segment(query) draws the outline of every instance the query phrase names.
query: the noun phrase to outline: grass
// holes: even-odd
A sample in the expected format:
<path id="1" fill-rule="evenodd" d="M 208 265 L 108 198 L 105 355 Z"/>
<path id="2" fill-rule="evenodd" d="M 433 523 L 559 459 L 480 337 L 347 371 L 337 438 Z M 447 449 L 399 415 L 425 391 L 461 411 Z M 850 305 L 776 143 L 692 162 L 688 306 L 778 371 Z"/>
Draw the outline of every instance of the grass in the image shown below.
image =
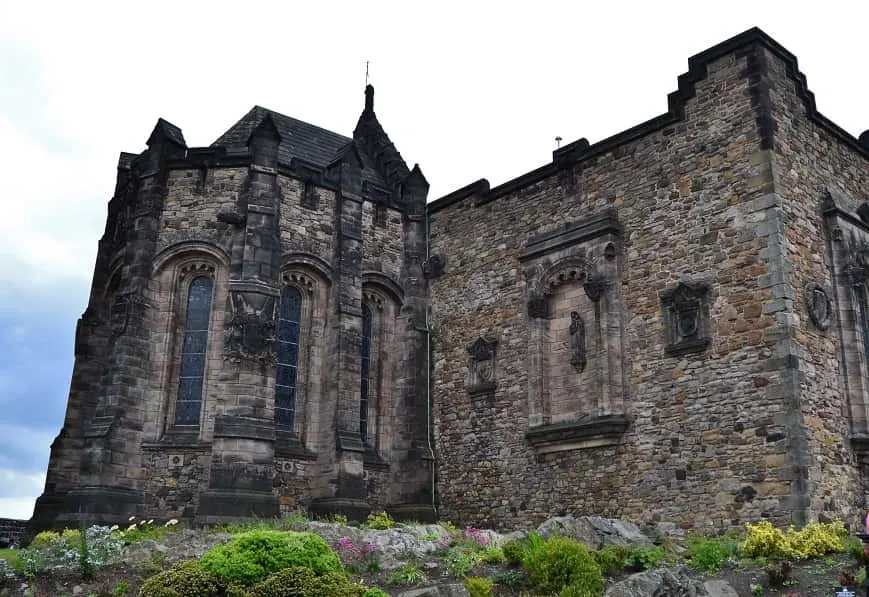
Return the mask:
<path id="1" fill-rule="evenodd" d="M 0 549 L 0 559 L 6 560 L 10 567 L 15 568 L 19 568 L 21 563 L 20 558 L 20 551 L 13 549 L 7 549 L 3 548 L 5 549 Z"/>

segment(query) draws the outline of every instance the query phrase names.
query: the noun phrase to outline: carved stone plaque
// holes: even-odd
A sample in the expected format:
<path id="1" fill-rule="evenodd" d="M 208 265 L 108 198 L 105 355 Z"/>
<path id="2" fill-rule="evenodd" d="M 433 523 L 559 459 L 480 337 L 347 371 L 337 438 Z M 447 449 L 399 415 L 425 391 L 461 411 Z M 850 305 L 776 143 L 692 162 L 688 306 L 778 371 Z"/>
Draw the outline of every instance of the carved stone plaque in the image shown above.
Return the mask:
<path id="1" fill-rule="evenodd" d="M 820 284 L 816 282 L 808 282 L 804 290 L 804 297 L 810 318 L 815 325 L 821 330 L 827 330 L 832 320 L 833 306 L 826 289 Z"/>

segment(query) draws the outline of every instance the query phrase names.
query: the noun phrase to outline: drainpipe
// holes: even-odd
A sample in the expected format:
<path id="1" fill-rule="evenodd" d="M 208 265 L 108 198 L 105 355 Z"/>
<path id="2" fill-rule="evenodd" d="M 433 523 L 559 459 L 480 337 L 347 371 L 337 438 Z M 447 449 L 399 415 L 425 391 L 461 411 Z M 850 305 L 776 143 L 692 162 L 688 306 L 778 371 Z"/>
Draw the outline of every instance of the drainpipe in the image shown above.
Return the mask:
<path id="1" fill-rule="evenodd" d="M 435 522 L 438 518 L 436 499 L 436 464 L 432 441 L 432 416 L 431 393 L 431 338 L 429 316 L 430 291 L 427 284 L 427 298 L 425 306 L 425 327 L 424 331 L 426 339 L 425 370 L 426 379 L 425 388 L 426 398 L 427 446 L 433 458 L 431 462 L 431 503 L 435 516 Z M 430 242 L 429 211 L 426 207 L 425 216 L 425 257 L 427 261 L 430 257 Z"/>

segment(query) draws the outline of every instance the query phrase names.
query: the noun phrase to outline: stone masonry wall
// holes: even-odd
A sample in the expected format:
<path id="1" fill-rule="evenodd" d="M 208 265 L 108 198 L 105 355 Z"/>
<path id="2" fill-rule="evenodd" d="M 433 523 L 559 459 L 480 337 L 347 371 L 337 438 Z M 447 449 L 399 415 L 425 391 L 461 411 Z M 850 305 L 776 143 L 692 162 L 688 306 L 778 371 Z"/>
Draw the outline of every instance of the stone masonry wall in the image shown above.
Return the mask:
<path id="1" fill-rule="evenodd" d="M 403 251 L 403 232 L 402 215 L 398 210 L 386 209 L 386 216 L 383 222 L 375 224 L 375 206 L 369 202 L 365 202 L 362 209 L 363 251 L 362 263 L 363 271 L 375 271 L 385 274 L 396 282 L 400 279 Z"/>
<path id="2" fill-rule="evenodd" d="M 772 112 L 774 119 L 775 186 L 787 223 L 788 255 L 793 267 L 794 302 L 798 325 L 794 339 L 799 351 L 801 390 L 801 407 L 811 449 L 808 481 L 812 497 L 811 510 L 822 517 L 842 516 L 850 522 L 860 519 L 867 487 L 865 474 L 860 474 L 860 463 L 850 444 L 851 429 L 843 366 L 844 354 L 840 330 L 841 318 L 854 318 L 847 305 L 837 304 L 840 314 L 825 331 L 811 322 L 806 305 L 805 288 L 810 281 L 823 285 L 831 297 L 835 288 L 849 283 L 834 276 L 831 249 L 837 250 L 842 242 L 830 238 L 820 209 L 829 189 L 843 193 L 854 207 L 869 199 L 869 159 L 817 121 L 813 107 L 807 108 L 807 92 L 802 81 L 797 79 L 796 63 L 767 52 Z M 847 351 L 861 350 L 860 346 L 848 346 Z M 844 288 L 844 297 L 851 290 Z"/>
<path id="3" fill-rule="evenodd" d="M 783 383 L 775 350 L 780 325 L 769 311 L 775 303 L 771 274 L 780 267 L 768 251 L 778 215 L 768 201 L 768 156 L 762 152 L 746 55 L 729 53 L 709 60 L 693 72 L 693 90 L 684 107 L 684 118 L 555 172 L 493 190 L 493 199 L 470 196 L 431 214 L 431 252 L 446 258 L 446 272 L 432 283 L 433 395 L 441 517 L 468 523 L 505 526 L 567 512 L 626 517 L 638 522 L 664 521 L 703 531 L 765 516 L 789 520 L 791 484 L 780 419 Z M 629 429 L 618 445 L 538 455 L 527 441 L 528 326 L 526 281 L 518 259 L 530 237 L 588 217 L 614 208 L 623 227 L 619 288 L 623 309 Z M 665 333 L 660 294 L 684 278 L 710 281 L 710 345 L 704 352 L 675 356 L 665 354 Z M 498 337 L 494 395 L 483 400 L 468 397 L 468 348 L 479 336 Z"/>
<path id="4" fill-rule="evenodd" d="M 0 518 L 0 539 L 8 539 L 14 544 L 18 544 L 25 531 L 28 521 L 11 519 Z"/>

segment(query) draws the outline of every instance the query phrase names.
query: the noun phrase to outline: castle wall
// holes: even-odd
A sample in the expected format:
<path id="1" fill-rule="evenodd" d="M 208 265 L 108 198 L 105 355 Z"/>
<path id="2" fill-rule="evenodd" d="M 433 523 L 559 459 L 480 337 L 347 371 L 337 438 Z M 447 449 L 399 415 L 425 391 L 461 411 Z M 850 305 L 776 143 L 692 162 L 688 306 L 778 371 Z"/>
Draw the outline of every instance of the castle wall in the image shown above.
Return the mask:
<path id="1" fill-rule="evenodd" d="M 685 76 L 695 82 L 684 108 L 684 118 L 603 151 L 576 158 L 576 164 L 529 174 L 499 189 L 434 206 L 431 218 L 431 251 L 446 260 L 445 272 L 432 283 L 433 395 L 441 517 L 468 523 L 499 525 L 532 521 L 565 512 L 627 517 L 638 522 L 664 521 L 703 531 L 765 516 L 780 520 L 790 519 L 789 463 L 781 441 L 784 381 L 778 374 L 777 340 L 783 327 L 770 312 L 776 301 L 771 277 L 782 267 L 769 250 L 778 215 L 768 203 L 768 156 L 761 150 L 747 56 L 726 53 Z M 530 276 L 522 261 L 534 236 L 579 223 L 612 209 L 622 227 L 616 265 L 607 265 L 594 245 L 582 249 L 593 270 L 616 269 L 605 305 L 611 312 L 600 344 L 589 343 L 589 351 L 606 350 L 611 363 L 620 325 L 623 368 L 609 366 L 607 388 L 624 388 L 625 406 L 575 414 L 576 420 L 602 421 L 601 415 L 625 415 L 631 422 L 618 441 L 578 442 L 579 448 L 555 444 L 545 449 L 533 446 L 529 435 L 538 414 L 528 395 L 531 387 L 542 387 L 535 377 L 534 320 L 529 312 Z M 662 311 L 662 294 L 683 278 L 708 281 L 708 347 L 698 352 L 667 355 L 668 322 Z M 475 368 L 467 350 L 477 338 L 495 337 L 494 392 L 480 396 L 468 395 Z"/>
<path id="2" fill-rule="evenodd" d="M 846 333 L 855 328 L 860 313 L 855 313 L 851 283 L 833 263 L 845 257 L 854 234 L 865 239 L 865 228 L 856 217 L 856 207 L 869 199 L 869 151 L 862 151 L 820 123 L 796 64 L 766 51 L 772 113 L 774 121 L 775 189 L 787 224 L 784 228 L 792 271 L 789 276 L 793 289 L 797 325 L 793 339 L 799 355 L 800 407 L 811 457 L 803 464 L 813 515 L 824 518 L 843 517 L 850 522 L 860 520 L 867 490 L 866 465 L 852 444 L 851 435 L 866 434 L 865 390 L 851 386 L 853 405 L 849 404 L 848 374 L 857 378 L 866 376 L 865 353 L 858 339 Z M 807 286 L 811 283 L 820 284 L 833 302 L 833 316 L 828 328 L 822 330 L 812 319 L 808 311 Z M 823 214 L 831 192 L 836 196 L 834 203 L 852 216 L 852 222 Z"/>

